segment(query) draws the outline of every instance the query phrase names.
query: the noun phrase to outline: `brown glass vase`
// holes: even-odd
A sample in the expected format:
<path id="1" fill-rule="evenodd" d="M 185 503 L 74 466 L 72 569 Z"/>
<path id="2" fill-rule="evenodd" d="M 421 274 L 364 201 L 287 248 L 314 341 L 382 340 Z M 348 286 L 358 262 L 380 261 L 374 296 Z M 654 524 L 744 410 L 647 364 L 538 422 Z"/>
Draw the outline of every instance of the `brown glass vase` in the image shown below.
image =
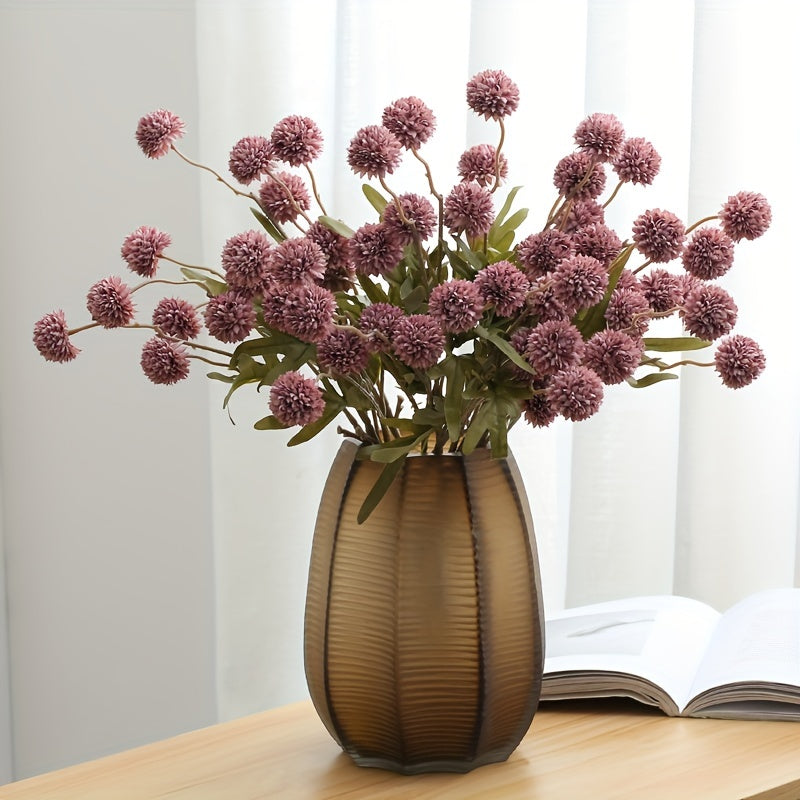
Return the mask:
<path id="1" fill-rule="evenodd" d="M 522 481 L 513 458 L 493 459 L 485 449 L 467 455 L 411 455 L 381 502 L 362 525 L 355 520 L 383 465 L 356 459 L 358 444 L 345 440 L 337 454 L 324 489 L 313 540 L 305 616 L 305 662 L 308 687 L 317 712 L 332 736 L 357 764 L 408 773 L 438 771 L 465 772 L 484 764 L 506 760 L 527 732 L 539 700 L 544 654 L 544 630 L 540 581 L 531 517 Z"/>

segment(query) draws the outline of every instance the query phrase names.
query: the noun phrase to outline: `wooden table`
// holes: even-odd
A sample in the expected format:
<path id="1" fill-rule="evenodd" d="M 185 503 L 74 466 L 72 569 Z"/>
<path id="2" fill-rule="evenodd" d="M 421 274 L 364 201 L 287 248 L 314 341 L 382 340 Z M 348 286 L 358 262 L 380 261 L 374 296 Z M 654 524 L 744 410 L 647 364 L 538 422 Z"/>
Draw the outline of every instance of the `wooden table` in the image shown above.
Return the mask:
<path id="1" fill-rule="evenodd" d="M 355 767 L 330 739 L 308 702 L 287 706 L 0 787 L 2 800 L 251 800 L 294 798 L 301 800 L 381 800 L 388 797 L 400 800 L 565 800 L 631 798 L 653 800 L 730 800 L 744 798 L 795 800 L 800 797 L 800 723 L 736 721 L 667 718 L 659 712 L 620 700 L 549 703 L 540 709 L 526 738 L 506 763 L 482 767 L 465 775 L 427 775 L 407 777 L 379 770 Z"/>

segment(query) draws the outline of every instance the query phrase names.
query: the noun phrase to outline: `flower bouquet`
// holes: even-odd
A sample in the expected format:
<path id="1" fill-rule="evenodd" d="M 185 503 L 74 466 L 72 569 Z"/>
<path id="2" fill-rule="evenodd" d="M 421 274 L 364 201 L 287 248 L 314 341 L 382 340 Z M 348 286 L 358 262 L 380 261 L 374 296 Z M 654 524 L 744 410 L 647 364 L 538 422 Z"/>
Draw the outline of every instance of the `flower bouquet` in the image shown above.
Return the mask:
<path id="1" fill-rule="evenodd" d="M 149 331 L 141 353 L 142 371 L 155 384 L 173 384 L 187 377 L 193 360 L 213 366 L 207 377 L 230 385 L 227 398 L 244 385 L 269 388 L 269 413 L 254 424 L 260 430 L 299 427 L 288 444 L 304 443 L 336 420 L 341 433 L 361 443 L 359 457 L 385 465 L 358 518 L 369 516 L 411 452 L 467 454 L 486 446 L 496 458 L 507 453 L 507 431 L 521 418 L 533 426 L 548 426 L 559 416 L 575 421 L 587 419 L 601 407 L 604 385 L 623 383 L 642 388 L 675 377 L 683 363 L 714 368 L 725 386 L 739 389 L 760 375 L 765 356 L 754 340 L 732 332 L 738 309 L 730 294 L 714 281 L 731 269 L 736 243 L 761 236 L 771 223 L 771 209 L 763 195 L 747 191 L 730 196 L 716 213 L 688 226 L 669 210 L 643 210 L 626 232 L 616 233 L 605 221 L 605 210 L 626 184 L 651 185 L 662 159 L 648 140 L 628 136 L 616 116 L 595 112 L 576 126 L 573 149 L 555 165 L 553 205 L 525 235 L 518 237 L 529 210 L 514 207 L 521 187 L 502 193 L 510 169 L 503 148 L 506 120 L 519 105 L 519 89 L 501 70 L 484 70 L 466 83 L 467 106 L 498 128 L 498 143 L 473 145 L 457 159 L 459 183 L 442 193 L 421 150 L 437 127 L 433 112 L 417 97 L 404 97 L 384 108 L 381 124 L 366 125 L 351 138 L 346 157 L 373 208 L 372 218 L 354 229 L 327 212 L 311 169 L 324 144 L 320 129 L 311 119 L 293 114 L 279 121 L 268 136 L 243 137 L 229 151 L 229 177 L 189 159 L 176 146 L 185 124 L 175 113 L 160 109 L 140 119 L 135 137 L 145 155 L 156 160 L 171 152 L 206 172 L 251 205 L 252 227 L 229 237 L 214 268 L 185 265 L 168 254 L 170 235 L 144 225 L 125 238 L 121 251 L 125 265 L 143 280 L 131 287 L 119 276 L 106 277 L 88 289 L 87 308 L 92 322 L 71 329 L 59 309 L 35 322 L 33 340 L 45 360 L 67 363 L 80 352 L 71 339 L 81 330 L 95 326 Z M 145 322 L 137 321 L 132 295 L 154 283 L 180 284 L 201 294 L 198 302 L 181 295 L 160 299 Z M 404 156 L 419 162 L 422 193 L 395 191 L 389 179 Z M 668 338 L 647 335 L 652 321 L 671 315 L 680 319 L 685 334 Z M 708 360 L 667 359 L 664 353 L 702 350 L 715 345 Z M 177 280 L 160 276 L 162 261 L 176 265 Z"/>

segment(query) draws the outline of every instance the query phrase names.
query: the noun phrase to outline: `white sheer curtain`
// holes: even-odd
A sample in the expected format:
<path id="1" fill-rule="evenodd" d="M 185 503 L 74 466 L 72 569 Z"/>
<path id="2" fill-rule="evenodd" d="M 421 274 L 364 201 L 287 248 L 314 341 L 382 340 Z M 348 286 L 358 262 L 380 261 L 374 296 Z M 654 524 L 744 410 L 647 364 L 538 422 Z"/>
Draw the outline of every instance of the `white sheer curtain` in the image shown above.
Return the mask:
<path id="1" fill-rule="evenodd" d="M 773 205 L 773 227 L 763 239 L 742 244 L 727 284 L 740 305 L 739 329 L 762 342 L 769 368 L 754 386 L 732 393 L 707 369 L 642 391 L 610 390 L 601 413 L 583 424 L 513 430 L 512 446 L 523 470 L 535 519 L 548 609 L 637 593 L 679 591 L 724 607 L 753 590 L 797 581 L 800 462 L 800 381 L 790 328 L 799 279 L 794 263 L 800 105 L 790 77 L 798 74 L 800 17 L 796 4 L 777 0 L 409 0 L 401 4 L 362 0 L 129 0 L 0 1 L 0 64 L 19 81 L 6 91 L 2 258 L 8 289 L 3 295 L 0 401 L 3 517 L 8 605 L 9 681 L 0 665 L 0 694 L 11 697 L 11 719 L 0 719 L 0 748 L 11 729 L 16 777 L 304 697 L 301 636 L 305 573 L 316 504 L 337 439 L 333 433 L 291 450 L 280 433 L 254 433 L 250 423 L 263 415 L 264 398 L 243 392 L 232 401 L 233 427 L 221 409 L 222 391 L 196 374 L 192 385 L 157 393 L 132 368 L 140 343 L 87 336 L 80 360 L 62 369 L 39 363 L 30 353 L 31 322 L 53 305 L 69 302 L 68 315 L 81 312 L 83 286 L 121 268 L 113 259 L 122 236 L 141 223 L 167 228 L 186 259 L 216 261 L 225 238 L 254 225 L 244 202 L 176 160 L 146 164 L 129 143 L 136 116 L 162 104 L 182 114 L 189 127 L 184 150 L 223 172 L 230 146 L 243 135 L 267 132 L 286 113 L 314 117 L 327 136 L 317 173 L 330 212 L 354 224 L 372 214 L 343 158 L 350 136 L 399 96 L 418 94 L 438 115 L 438 133 L 425 149 L 441 187 L 450 185 L 463 146 L 496 138 L 495 128 L 467 112 L 462 96 L 468 76 L 485 67 L 503 68 L 521 87 L 521 108 L 508 122 L 506 153 L 533 231 L 550 206 L 552 166 L 570 147 L 574 126 L 590 111 L 615 112 L 630 133 L 651 139 L 663 157 L 662 173 L 652 188 L 629 187 L 612 205 L 612 220 L 623 237 L 636 213 L 666 207 L 689 221 L 716 211 L 725 197 L 741 189 L 762 191 Z M 409 162 L 391 181 L 399 188 L 425 189 L 419 171 Z"/>

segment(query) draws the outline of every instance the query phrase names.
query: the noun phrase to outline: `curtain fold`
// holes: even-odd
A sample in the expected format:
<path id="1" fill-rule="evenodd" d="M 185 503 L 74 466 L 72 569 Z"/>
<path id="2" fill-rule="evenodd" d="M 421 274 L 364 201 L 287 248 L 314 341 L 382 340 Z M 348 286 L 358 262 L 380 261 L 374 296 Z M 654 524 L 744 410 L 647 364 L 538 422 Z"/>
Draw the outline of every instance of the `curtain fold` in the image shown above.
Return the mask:
<path id="1" fill-rule="evenodd" d="M 800 58 L 796 45 L 800 27 L 800 9 L 780 1 L 724 3 L 698 0 L 695 4 L 695 49 L 692 94 L 692 137 L 689 207 L 692 217 L 704 214 L 727 196 L 741 189 L 762 191 L 772 202 L 773 226 L 761 240 L 738 244 L 735 267 L 719 282 L 740 300 L 737 330 L 760 341 L 767 355 L 767 370 L 747 391 L 718 391 L 714 374 L 692 372 L 681 384 L 681 433 L 679 443 L 679 497 L 675 549 L 676 554 L 675 591 L 709 601 L 724 608 L 742 596 L 764 587 L 796 583 L 798 491 L 798 443 L 800 439 L 800 381 L 792 332 L 793 302 L 800 289 L 800 277 L 793 265 L 794 227 L 800 208 L 795 187 L 800 171 L 796 159 L 786 155 L 797 147 L 800 136 L 800 101 L 796 92 L 788 91 L 783 76 L 799 74 Z"/>
<path id="2" fill-rule="evenodd" d="M 677 480 L 680 393 L 676 382 L 667 382 L 638 391 L 626 385 L 606 387 L 602 411 L 575 427 L 571 456 L 570 511 L 567 587 L 562 603 L 571 606 L 629 595 L 672 592 Z M 623 123 L 628 136 L 640 136 L 652 142 L 662 158 L 661 170 L 652 187 L 625 185 L 607 210 L 607 220 L 622 239 L 629 238 L 632 219 L 648 208 L 666 208 L 686 220 L 690 155 L 693 24 L 692 0 L 644 2 L 632 0 L 608 0 L 588 3 L 584 113 L 614 113 Z M 664 320 L 651 326 L 651 335 L 673 335 L 681 332 L 675 320 Z M 644 36 L 640 33 L 656 23 L 659 28 L 659 37 Z"/>

